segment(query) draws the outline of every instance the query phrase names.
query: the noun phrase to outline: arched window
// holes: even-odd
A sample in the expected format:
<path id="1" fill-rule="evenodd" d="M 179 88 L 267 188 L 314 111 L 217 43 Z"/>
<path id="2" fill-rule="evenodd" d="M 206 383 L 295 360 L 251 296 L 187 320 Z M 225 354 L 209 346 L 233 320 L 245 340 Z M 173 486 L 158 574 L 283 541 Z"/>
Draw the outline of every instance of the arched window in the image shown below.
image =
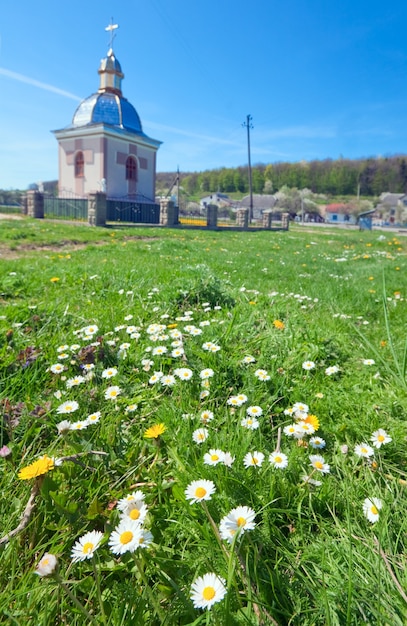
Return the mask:
<path id="1" fill-rule="evenodd" d="M 83 177 L 84 175 L 84 158 L 83 151 L 82 153 L 81 151 L 76 154 L 75 159 L 75 177 Z"/>
<path id="2" fill-rule="evenodd" d="M 133 157 L 129 156 L 126 161 L 126 180 L 131 180 L 136 181 L 137 179 L 137 168 L 136 161 Z"/>

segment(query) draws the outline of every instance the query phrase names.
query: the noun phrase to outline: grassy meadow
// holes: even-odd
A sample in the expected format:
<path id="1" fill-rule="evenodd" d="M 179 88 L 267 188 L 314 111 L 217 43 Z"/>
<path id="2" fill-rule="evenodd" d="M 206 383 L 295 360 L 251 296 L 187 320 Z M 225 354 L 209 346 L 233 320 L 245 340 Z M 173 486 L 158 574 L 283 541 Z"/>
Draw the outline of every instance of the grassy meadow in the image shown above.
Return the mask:
<path id="1" fill-rule="evenodd" d="M 0 622 L 15 625 L 231 625 L 328 626 L 373 625 L 402 626 L 407 623 L 406 417 L 407 413 L 407 240 L 392 233 L 294 228 L 288 232 L 218 232 L 148 228 L 101 229 L 35 220 L 0 221 L 0 387 L 1 427 L 0 452 L 2 503 L 0 510 Z"/>

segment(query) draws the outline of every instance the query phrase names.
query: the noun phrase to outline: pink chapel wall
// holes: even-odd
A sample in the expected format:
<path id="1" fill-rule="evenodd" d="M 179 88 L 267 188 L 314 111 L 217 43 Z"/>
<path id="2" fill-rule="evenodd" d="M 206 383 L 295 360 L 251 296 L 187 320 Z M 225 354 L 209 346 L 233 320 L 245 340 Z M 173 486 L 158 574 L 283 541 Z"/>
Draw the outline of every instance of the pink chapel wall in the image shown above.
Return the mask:
<path id="1" fill-rule="evenodd" d="M 101 181 L 103 178 L 103 138 L 97 137 L 87 137 L 85 138 L 77 138 L 61 139 L 59 142 L 59 194 L 60 196 L 73 194 L 82 197 L 101 190 Z M 84 158 L 84 177 L 75 177 L 75 156 L 80 150 L 83 154 Z"/>
<path id="2" fill-rule="evenodd" d="M 102 180 L 106 180 L 107 195 L 113 197 L 123 197 L 135 192 L 153 200 L 155 193 L 155 170 L 156 150 L 121 138 L 100 136 L 60 139 L 59 144 L 59 196 L 72 195 L 84 197 L 91 193 L 101 191 L 103 186 Z M 135 158 L 137 165 L 137 182 L 135 186 L 126 180 L 126 160 L 130 155 Z M 75 157 L 79 151 L 83 152 L 84 162 L 84 177 L 75 177 Z"/>

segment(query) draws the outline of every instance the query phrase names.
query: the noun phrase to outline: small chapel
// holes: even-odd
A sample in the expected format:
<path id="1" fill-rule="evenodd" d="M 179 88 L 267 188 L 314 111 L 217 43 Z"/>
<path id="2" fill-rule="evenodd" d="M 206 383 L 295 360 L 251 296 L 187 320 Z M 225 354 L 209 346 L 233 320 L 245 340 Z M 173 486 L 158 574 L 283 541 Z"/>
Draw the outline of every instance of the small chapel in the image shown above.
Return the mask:
<path id="1" fill-rule="evenodd" d="M 122 89 L 123 72 L 113 50 L 113 37 L 111 37 L 109 50 L 106 57 L 102 59 L 98 71 L 100 79 L 99 89 L 81 102 L 74 113 L 71 124 L 60 130 L 53 131 L 59 145 L 59 197 L 72 197 L 85 198 L 89 193 L 102 192 L 110 198 L 143 202 L 155 202 L 156 155 L 161 142 L 146 135 L 143 131 L 139 115 L 133 105 L 123 96 Z M 118 26 L 111 24 L 106 30 L 112 31 Z"/>

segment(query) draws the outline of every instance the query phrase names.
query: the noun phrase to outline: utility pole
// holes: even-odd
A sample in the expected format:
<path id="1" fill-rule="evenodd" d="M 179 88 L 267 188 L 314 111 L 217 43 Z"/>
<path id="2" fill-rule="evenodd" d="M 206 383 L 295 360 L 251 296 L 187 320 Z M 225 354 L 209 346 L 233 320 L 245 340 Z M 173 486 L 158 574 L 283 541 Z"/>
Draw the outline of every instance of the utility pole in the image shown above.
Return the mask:
<path id="1" fill-rule="evenodd" d="M 246 118 L 246 122 L 241 125 L 247 129 L 248 160 L 248 169 L 249 191 L 250 198 L 249 219 L 250 224 L 253 219 L 253 201 L 252 178 L 251 160 L 250 139 L 250 129 L 253 129 L 253 125 L 251 124 L 252 116 L 248 114 Z"/>

